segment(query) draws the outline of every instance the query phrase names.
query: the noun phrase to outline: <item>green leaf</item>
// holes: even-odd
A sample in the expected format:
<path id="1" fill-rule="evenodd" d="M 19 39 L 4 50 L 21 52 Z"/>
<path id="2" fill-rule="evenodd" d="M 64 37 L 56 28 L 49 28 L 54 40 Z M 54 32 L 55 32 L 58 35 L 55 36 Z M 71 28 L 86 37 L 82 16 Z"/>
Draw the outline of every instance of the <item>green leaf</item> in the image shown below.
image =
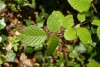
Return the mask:
<path id="1" fill-rule="evenodd" d="M 80 43 L 80 45 L 75 47 L 75 51 L 78 51 L 80 53 L 85 53 L 87 49 L 86 48 L 84 44 Z"/>
<path id="2" fill-rule="evenodd" d="M 73 52 L 69 54 L 69 57 L 73 58 L 77 58 L 78 56 L 78 54 L 74 49 Z"/>
<path id="3" fill-rule="evenodd" d="M 89 45 L 87 47 L 87 53 L 91 53 L 93 51 L 93 47 Z"/>
<path id="4" fill-rule="evenodd" d="M 94 60 L 90 61 L 87 65 L 87 67 L 100 67 L 100 63 L 99 63 Z"/>
<path id="5" fill-rule="evenodd" d="M 57 63 L 59 66 L 57 67 L 64 67 L 65 60 L 64 55 L 65 54 L 61 53 L 59 55 L 59 61 L 58 59 Z"/>
<path id="6" fill-rule="evenodd" d="M 78 24 L 74 27 L 76 28 L 80 28 L 80 25 L 82 24 Z"/>
<path id="7" fill-rule="evenodd" d="M 52 32 L 56 32 L 60 29 L 61 25 L 62 22 L 64 17 L 62 13 L 59 11 L 53 11 L 52 13 L 47 20 L 47 25 L 48 29 Z"/>
<path id="8" fill-rule="evenodd" d="M 42 7 L 42 11 L 36 19 L 36 22 L 39 27 L 43 27 L 45 21 L 48 17 L 49 15 L 45 12 L 43 8 Z"/>
<path id="9" fill-rule="evenodd" d="M 66 15 L 68 16 L 64 17 L 64 19 L 62 23 L 63 27 L 66 28 L 72 27 L 74 24 L 74 22 L 73 15 Z"/>
<path id="10" fill-rule="evenodd" d="M 12 6 L 10 7 L 13 12 L 17 12 L 17 10 L 15 6 L 17 5 L 14 4 L 9 4 Z"/>
<path id="11" fill-rule="evenodd" d="M 3 17 L 1 20 L 0 18 L 0 30 L 4 28 L 6 25 Z"/>
<path id="12" fill-rule="evenodd" d="M 7 61 L 10 62 L 14 62 L 14 59 L 16 55 L 13 51 L 9 51 L 8 53 L 7 51 Z"/>
<path id="13" fill-rule="evenodd" d="M 100 27 L 98 27 L 97 30 L 97 35 L 100 40 Z"/>
<path id="14" fill-rule="evenodd" d="M 81 67 L 80 64 L 76 64 L 75 67 Z"/>
<path id="15" fill-rule="evenodd" d="M 77 30 L 76 28 L 77 34 L 79 37 L 79 38 L 83 44 L 87 44 L 92 43 L 91 35 L 87 29 L 85 28 L 79 27 L 81 28 L 77 28 Z"/>
<path id="16" fill-rule="evenodd" d="M 83 12 L 88 11 L 91 5 L 91 2 L 94 0 L 68 0 L 69 4 L 75 9 L 80 12 Z"/>
<path id="17" fill-rule="evenodd" d="M 17 0 L 18 4 L 20 5 L 24 4 L 24 1 L 26 0 Z"/>
<path id="18" fill-rule="evenodd" d="M 74 47 L 74 46 L 69 44 L 68 46 L 67 44 L 68 51 L 71 52 L 73 51 Z"/>
<path id="19" fill-rule="evenodd" d="M 75 29 L 73 28 L 69 28 L 65 30 L 64 34 L 64 38 L 67 40 L 73 40 L 77 38 Z"/>
<path id="20" fill-rule="evenodd" d="M 5 59 L 6 58 L 0 58 L 0 67 L 3 63 L 4 65 Z"/>
<path id="21" fill-rule="evenodd" d="M 41 50 L 44 44 L 43 43 L 40 45 L 35 46 L 34 51 L 38 51 Z"/>
<path id="22" fill-rule="evenodd" d="M 36 55 L 36 59 L 38 63 L 41 63 L 43 59 L 42 52 L 38 52 L 34 55 Z"/>
<path id="23" fill-rule="evenodd" d="M 82 44 L 89 44 L 90 43 L 91 45 L 92 42 L 91 35 L 88 29 L 86 28 L 81 27 L 77 29 L 77 34 L 82 42 L 84 43 Z"/>
<path id="24" fill-rule="evenodd" d="M 100 26 L 100 20 L 93 20 L 92 24 L 95 25 Z"/>
<path id="25" fill-rule="evenodd" d="M 42 29 L 36 26 L 32 25 L 31 25 L 29 26 L 28 26 L 24 29 L 22 31 L 20 36 L 22 40 L 22 41 L 25 45 L 33 47 L 39 45 L 40 45 L 45 41 L 47 36 L 46 32 Z"/>
<path id="26" fill-rule="evenodd" d="M 86 58 L 83 56 L 81 57 L 77 57 L 77 61 L 81 62 L 82 66 L 83 65 Z"/>
<path id="27" fill-rule="evenodd" d="M 36 18 L 37 25 L 40 27 L 43 27 L 45 20 L 39 16 Z"/>
<path id="28" fill-rule="evenodd" d="M 26 24 L 27 25 L 32 25 L 32 21 L 27 19 L 23 19 L 23 20 Z"/>
<path id="29" fill-rule="evenodd" d="M 78 19 L 81 23 L 85 21 L 85 14 L 81 13 L 78 13 L 77 17 Z"/>
<path id="30" fill-rule="evenodd" d="M 68 61 L 67 64 L 68 67 L 75 67 L 76 63 L 77 62 L 72 61 Z"/>
<path id="31" fill-rule="evenodd" d="M 87 44 L 92 43 L 91 35 L 87 29 L 85 28 L 79 27 L 81 28 L 77 28 L 77 30 L 76 28 L 77 34 L 79 37 L 79 38 L 83 44 Z"/>
<path id="32" fill-rule="evenodd" d="M 0 35 L 0 43 L 2 41 L 2 37 Z"/>
<path id="33" fill-rule="evenodd" d="M 6 8 L 6 4 L 2 1 L 0 1 L 0 12 Z"/>
<path id="34" fill-rule="evenodd" d="M 28 46 L 27 45 L 24 49 L 25 52 L 29 54 L 32 54 L 33 50 L 34 51 L 33 47 Z"/>
<path id="35" fill-rule="evenodd" d="M 35 0 L 31 0 L 32 2 L 32 3 L 28 5 L 32 8 L 36 8 L 36 4 Z"/>
<path id="36" fill-rule="evenodd" d="M 60 43 L 59 38 L 57 36 L 54 36 L 50 37 L 50 38 L 48 42 L 48 44 L 45 54 L 47 56 L 51 56 L 57 47 Z"/>

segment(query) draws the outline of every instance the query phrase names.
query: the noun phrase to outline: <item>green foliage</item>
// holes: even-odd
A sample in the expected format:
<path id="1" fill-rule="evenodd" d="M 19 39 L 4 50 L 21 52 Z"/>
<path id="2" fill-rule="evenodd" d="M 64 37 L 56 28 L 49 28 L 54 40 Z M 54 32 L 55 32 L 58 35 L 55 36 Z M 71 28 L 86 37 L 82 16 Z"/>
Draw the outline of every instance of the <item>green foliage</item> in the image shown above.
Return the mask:
<path id="1" fill-rule="evenodd" d="M 24 3 L 25 0 L 16 0 L 19 5 L 25 4 Z"/>
<path id="2" fill-rule="evenodd" d="M 0 30 L 4 29 L 6 25 L 5 20 L 4 22 L 4 18 L 3 17 L 0 21 Z M 2 42 L 2 36 L 0 34 L 0 42 Z"/>
<path id="3" fill-rule="evenodd" d="M 93 20 L 92 24 L 95 25 L 100 26 L 100 20 Z"/>
<path id="4" fill-rule="evenodd" d="M 36 55 L 36 61 L 38 62 L 42 62 L 43 58 L 42 57 L 42 53 L 41 52 L 37 52 Z"/>
<path id="5" fill-rule="evenodd" d="M 69 54 L 69 57 L 73 58 L 77 58 L 78 57 L 78 53 L 74 50 Z"/>
<path id="6" fill-rule="evenodd" d="M 6 25 L 3 17 L 1 20 L 0 18 L 0 30 L 4 28 Z"/>
<path id="7" fill-rule="evenodd" d="M 72 52 L 74 48 L 72 45 L 67 45 L 67 47 L 70 53 L 71 52 Z"/>
<path id="8" fill-rule="evenodd" d="M 95 60 L 91 60 L 87 65 L 87 67 L 96 67 L 94 66 L 99 67 L 100 67 L 100 63 L 96 62 Z"/>
<path id="9" fill-rule="evenodd" d="M 10 4 L 10 7 L 13 12 L 17 12 L 16 5 L 14 4 Z"/>
<path id="10" fill-rule="evenodd" d="M 45 21 L 48 17 L 49 16 L 44 10 L 43 8 L 42 11 L 36 19 L 36 22 L 39 27 L 43 27 Z"/>
<path id="11" fill-rule="evenodd" d="M 5 9 L 6 5 L 3 1 L 0 1 L 0 12 Z"/>
<path id="12" fill-rule="evenodd" d="M 57 61 L 57 65 L 60 67 L 64 67 L 64 61 L 65 63 L 64 54 L 62 53 L 60 53 L 59 56 L 60 59 Z"/>
<path id="13" fill-rule="evenodd" d="M 32 8 L 36 8 L 36 5 L 35 0 L 31 0 L 32 2 L 32 3 L 28 5 Z"/>
<path id="14" fill-rule="evenodd" d="M 33 47 L 28 46 L 27 45 L 24 49 L 25 52 L 29 54 L 32 54 L 33 50 L 34 51 Z"/>
<path id="15" fill-rule="evenodd" d="M 84 44 L 80 43 L 78 47 L 77 45 L 74 50 L 80 53 L 86 53 L 87 49 Z"/>
<path id="16" fill-rule="evenodd" d="M 52 56 L 53 52 L 55 51 L 57 47 L 60 43 L 59 38 L 57 36 L 54 36 L 50 37 L 50 38 L 48 42 L 48 44 L 45 54 L 47 56 Z"/>
<path id="17" fill-rule="evenodd" d="M 80 12 L 83 12 L 88 11 L 91 5 L 91 2 L 94 0 L 68 0 L 69 4 L 76 10 Z"/>
<path id="18" fill-rule="evenodd" d="M 9 37 L 9 40 L 12 45 L 12 47 L 16 52 L 18 49 L 19 43 L 18 43 L 20 40 L 21 39 L 16 36 L 12 36 L 14 37 Z"/>
<path id="19" fill-rule="evenodd" d="M 62 24 L 64 28 L 69 28 L 73 26 L 74 24 L 74 22 L 73 15 L 68 15 L 64 17 Z"/>
<path id="20" fill-rule="evenodd" d="M 46 32 L 42 29 L 36 26 L 32 25 L 28 26 L 22 30 L 20 37 L 21 37 L 23 43 L 27 46 L 29 46 L 34 47 L 42 44 L 45 40 L 47 36 Z"/>
<path id="21" fill-rule="evenodd" d="M 2 37 L 0 35 L 0 43 L 2 41 Z"/>
<path id="22" fill-rule="evenodd" d="M 37 8 L 36 7 L 36 3 L 35 0 L 29 0 L 31 1 L 27 0 L 15 0 L 10 3 L 9 4 L 10 8 L 13 12 L 17 12 L 23 10 L 21 9 L 22 7 L 25 8 L 23 7 L 27 8 L 27 6 L 33 9 Z"/>
<path id="23" fill-rule="evenodd" d="M 65 39 L 68 40 L 73 40 L 77 38 L 75 29 L 73 28 L 69 28 L 65 30 L 64 35 Z"/>
<path id="24" fill-rule="evenodd" d="M 14 62 L 14 59 L 16 55 L 13 51 L 8 51 L 6 57 L 8 62 Z"/>
<path id="25" fill-rule="evenodd" d="M 77 35 L 78 35 L 80 40 L 81 40 L 82 43 L 87 44 L 92 43 L 91 35 L 87 29 L 82 27 L 76 29 L 77 33 Z"/>
<path id="26" fill-rule="evenodd" d="M 80 65 L 73 61 L 68 61 L 67 66 L 70 67 L 80 67 Z"/>
<path id="27" fill-rule="evenodd" d="M 98 19 L 94 20 L 93 20 L 92 24 L 98 26 L 97 31 L 97 35 L 100 40 L 100 20 L 96 20 Z"/>
<path id="28" fill-rule="evenodd" d="M 32 25 L 32 21 L 27 19 L 23 19 L 23 20 L 26 24 L 28 27 L 28 25 Z"/>
<path id="29" fill-rule="evenodd" d="M 83 13 L 78 13 L 77 17 L 78 19 L 81 23 L 85 21 L 85 14 Z"/>
<path id="30" fill-rule="evenodd" d="M 99 53 L 100 49 L 99 42 L 100 44 L 100 20 L 99 15 L 100 17 L 100 12 L 97 6 L 99 6 L 100 2 L 99 0 L 62 0 L 64 1 L 58 0 L 42 0 L 44 1 L 38 0 L 4 0 L 0 1 L 0 67 L 4 66 L 6 67 L 6 63 L 13 66 L 13 64 L 15 57 L 19 60 L 18 61 L 24 64 L 19 58 L 22 56 L 23 60 L 28 60 L 34 62 L 35 60 L 34 66 L 31 67 L 38 67 L 42 65 L 44 67 L 85 67 L 83 66 L 92 67 L 99 67 L 100 65 L 97 61 L 100 61 L 99 57 L 100 55 Z M 23 53 L 24 54 L 25 52 L 25 56 L 19 55 Z M 7 49 L 7 48 L 11 48 L 10 51 L 8 50 Z M 25 63 L 26 67 L 28 63 Z M 21 34 L 18 36 L 16 35 Z M 67 3 L 64 2 L 68 1 L 67 2 Z M 7 21 L 7 23 L 4 22 Z M 18 27 L 17 28 L 17 29 L 14 28 Z M 48 33 L 49 35 L 46 34 Z M 7 8 L 6 6 L 7 4 Z M 91 10 L 90 8 L 91 6 Z"/>
<path id="31" fill-rule="evenodd" d="M 100 27 L 98 27 L 97 30 L 97 35 L 100 40 Z"/>
<path id="32" fill-rule="evenodd" d="M 60 29 L 61 25 L 61 24 L 63 21 L 64 16 L 63 15 L 60 11 L 53 11 L 51 15 L 48 17 L 47 21 L 47 25 L 48 29 L 52 32 L 56 32 Z"/>

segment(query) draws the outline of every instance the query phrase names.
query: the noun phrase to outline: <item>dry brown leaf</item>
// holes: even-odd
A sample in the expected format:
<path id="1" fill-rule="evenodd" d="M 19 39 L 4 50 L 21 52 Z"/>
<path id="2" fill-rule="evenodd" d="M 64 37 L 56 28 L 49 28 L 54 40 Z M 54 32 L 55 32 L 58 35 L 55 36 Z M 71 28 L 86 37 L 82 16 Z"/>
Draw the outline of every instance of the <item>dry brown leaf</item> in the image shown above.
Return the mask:
<path id="1" fill-rule="evenodd" d="M 9 51 L 12 49 L 12 44 L 9 40 L 8 42 L 8 46 L 7 44 L 6 50 Z"/>
<path id="2" fill-rule="evenodd" d="M 22 53 L 20 57 L 20 59 L 22 62 L 27 59 L 27 55 L 26 57 L 25 53 Z"/>
<path id="3" fill-rule="evenodd" d="M 33 67 L 33 65 L 30 59 L 27 59 L 23 61 L 24 66 L 29 67 Z"/>

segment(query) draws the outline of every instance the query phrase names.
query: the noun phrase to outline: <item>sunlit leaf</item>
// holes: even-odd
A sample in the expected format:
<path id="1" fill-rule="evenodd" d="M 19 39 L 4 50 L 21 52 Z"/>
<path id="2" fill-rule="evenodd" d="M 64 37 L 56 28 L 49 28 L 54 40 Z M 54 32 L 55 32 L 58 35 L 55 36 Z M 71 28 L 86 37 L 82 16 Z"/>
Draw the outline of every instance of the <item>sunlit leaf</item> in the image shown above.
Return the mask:
<path id="1" fill-rule="evenodd" d="M 25 45 L 33 47 L 39 45 L 40 45 L 45 41 L 47 36 L 46 32 L 42 29 L 36 26 L 32 25 L 31 25 L 29 26 L 28 26 L 24 29 L 22 31 L 20 36 L 22 39 L 22 41 Z"/>
<path id="2" fill-rule="evenodd" d="M 97 35 L 100 40 L 100 27 L 98 27 L 97 30 Z"/>
<path id="3" fill-rule="evenodd" d="M 73 28 L 67 28 L 64 33 L 64 38 L 67 40 L 73 40 L 77 38 L 75 29 Z"/>
<path id="4" fill-rule="evenodd" d="M 80 22 L 84 22 L 85 20 L 85 14 L 81 13 L 78 13 L 77 17 Z"/>
<path id="5" fill-rule="evenodd" d="M 75 9 L 80 12 L 83 12 L 88 11 L 91 5 L 91 2 L 94 0 L 68 0 L 69 4 Z"/>
<path id="6" fill-rule="evenodd" d="M 94 60 L 90 61 L 87 65 L 87 67 L 100 67 L 100 63 L 99 63 Z"/>
<path id="7" fill-rule="evenodd" d="M 64 19 L 62 23 L 63 27 L 66 28 L 72 27 L 74 24 L 74 22 L 73 15 L 66 15 L 68 16 L 64 17 Z"/>
<path id="8" fill-rule="evenodd" d="M 76 29 L 77 33 L 77 34 L 79 37 L 79 38 L 83 44 L 87 44 L 92 43 L 91 35 L 87 29 L 82 27 Z"/>
<path id="9" fill-rule="evenodd" d="M 47 20 L 47 25 L 48 29 L 52 32 L 56 32 L 60 29 L 61 25 L 62 22 L 64 17 L 62 13 L 59 11 L 53 11 L 52 13 Z"/>
<path id="10" fill-rule="evenodd" d="M 92 24 L 95 25 L 100 26 L 100 20 L 93 20 Z"/>

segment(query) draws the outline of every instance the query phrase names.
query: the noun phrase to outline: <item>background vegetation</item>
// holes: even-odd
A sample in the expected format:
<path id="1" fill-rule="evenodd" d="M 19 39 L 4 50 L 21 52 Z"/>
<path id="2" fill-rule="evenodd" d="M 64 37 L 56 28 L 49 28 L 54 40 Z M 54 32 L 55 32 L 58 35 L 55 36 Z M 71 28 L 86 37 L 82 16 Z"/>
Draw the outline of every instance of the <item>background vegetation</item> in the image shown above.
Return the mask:
<path id="1" fill-rule="evenodd" d="M 100 49 L 100 1 L 98 0 L 0 0 L 0 67 L 100 67 L 100 53 L 99 55 Z"/>

